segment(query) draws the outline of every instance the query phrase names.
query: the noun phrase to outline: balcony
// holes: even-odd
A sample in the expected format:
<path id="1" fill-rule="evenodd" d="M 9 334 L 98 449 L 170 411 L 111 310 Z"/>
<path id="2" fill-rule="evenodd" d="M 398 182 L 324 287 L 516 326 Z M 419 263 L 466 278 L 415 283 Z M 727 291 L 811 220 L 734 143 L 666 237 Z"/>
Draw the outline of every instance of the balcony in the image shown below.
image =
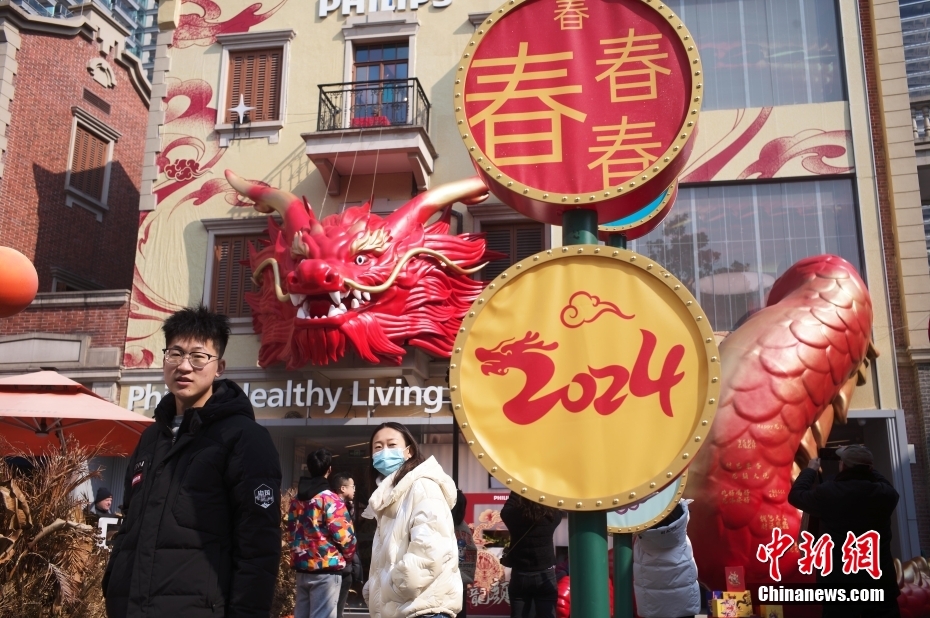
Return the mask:
<path id="1" fill-rule="evenodd" d="M 427 189 L 437 155 L 429 137 L 430 102 L 416 77 L 409 79 L 319 85 L 319 112 L 317 132 L 303 134 L 307 155 L 323 175 L 331 195 L 340 195 L 343 178 L 370 174 L 411 173 L 419 189 Z"/>

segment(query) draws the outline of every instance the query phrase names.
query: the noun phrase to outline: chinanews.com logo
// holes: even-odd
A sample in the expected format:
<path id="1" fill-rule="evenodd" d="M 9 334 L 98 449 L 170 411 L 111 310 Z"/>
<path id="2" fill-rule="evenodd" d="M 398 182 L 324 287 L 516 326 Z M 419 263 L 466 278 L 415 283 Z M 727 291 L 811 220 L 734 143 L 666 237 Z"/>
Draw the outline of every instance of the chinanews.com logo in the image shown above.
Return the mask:
<path id="1" fill-rule="evenodd" d="M 825 586 L 821 584 L 799 584 L 790 586 L 760 585 L 756 591 L 756 597 L 760 603 L 783 603 L 884 602 L 884 589 L 880 587 L 867 588 L 839 583 L 839 585 Z M 874 580 L 879 580 L 882 574 L 879 557 L 879 532 L 869 531 L 858 536 L 849 531 L 842 546 L 842 565 L 838 567 L 845 576 L 865 572 Z M 816 568 L 822 577 L 834 572 L 833 553 L 836 544 L 828 533 L 817 539 L 809 532 L 803 530 L 798 548 L 802 554 L 799 560 L 799 573 L 806 575 L 814 574 Z M 780 528 L 773 528 L 771 542 L 758 545 L 756 556 L 761 563 L 768 563 L 770 578 L 776 582 L 782 581 L 779 561 L 795 542 L 790 535 L 783 533 Z"/>

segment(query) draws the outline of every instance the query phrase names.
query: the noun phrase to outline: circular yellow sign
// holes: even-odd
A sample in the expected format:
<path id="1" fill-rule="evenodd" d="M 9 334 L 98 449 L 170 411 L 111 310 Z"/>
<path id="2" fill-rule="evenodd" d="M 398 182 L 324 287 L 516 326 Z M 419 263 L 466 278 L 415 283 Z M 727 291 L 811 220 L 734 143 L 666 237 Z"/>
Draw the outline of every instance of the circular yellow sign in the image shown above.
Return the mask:
<path id="1" fill-rule="evenodd" d="M 450 388 L 455 416 L 472 451 L 486 469 L 506 486 L 533 500 L 572 510 L 606 510 L 633 503 L 675 481 L 707 437 L 719 397 L 720 362 L 715 337 L 699 305 L 684 285 L 658 263 L 630 251 L 592 245 L 556 248 L 525 259 L 499 275 L 472 306 L 459 331 L 451 359 Z"/>

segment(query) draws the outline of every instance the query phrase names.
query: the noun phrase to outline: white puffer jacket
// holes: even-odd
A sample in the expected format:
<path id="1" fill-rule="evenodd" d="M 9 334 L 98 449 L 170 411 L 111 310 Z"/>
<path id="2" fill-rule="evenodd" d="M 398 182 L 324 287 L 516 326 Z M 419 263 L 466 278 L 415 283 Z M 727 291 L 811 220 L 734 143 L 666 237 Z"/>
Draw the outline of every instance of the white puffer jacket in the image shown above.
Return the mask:
<path id="1" fill-rule="evenodd" d="M 363 590 L 371 618 L 409 618 L 440 613 L 453 617 L 462 610 L 463 586 L 459 570 L 459 554 L 451 511 L 457 499 L 455 484 L 432 456 L 431 457 L 401 479 L 395 488 L 391 486 L 396 472 L 388 476 L 373 493 L 363 516 L 378 521 L 373 543 L 370 576 Z"/>
<path id="2" fill-rule="evenodd" d="M 697 570 L 690 541 L 687 536 L 687 525 L 689 518 L 688 500 L 680 500 L 685 514 L 669 525 L 639 533 L 634 536 L 633 561 L 634 591 L 638 615 L 644 618 L 667 618 L 697 614 L 700 609 L 700 589 L 697 579 Z"/>

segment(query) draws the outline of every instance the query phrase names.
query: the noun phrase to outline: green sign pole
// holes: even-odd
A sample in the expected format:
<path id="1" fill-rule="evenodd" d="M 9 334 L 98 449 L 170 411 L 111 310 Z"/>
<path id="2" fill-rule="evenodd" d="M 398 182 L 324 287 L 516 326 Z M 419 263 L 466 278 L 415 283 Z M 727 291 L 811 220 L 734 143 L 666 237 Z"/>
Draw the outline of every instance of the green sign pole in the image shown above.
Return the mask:
<path id="1" fill-rule="evenodd" d="M 635 618 L 633 595 L 633 535 L 629 533 L 613 535 L 614 567 L 614 598 L 615 618 Z"/>
<path id="2" fill-rule="evenodd" d="M 571 585 L 572 615 L 587 618 L 609 618 L 610 613 L 609 602 L 607 551 L 607 524 L 606 511 L 590 512 L 569 512 L 569 554 Z M 571 210 L 563 213 L 563 244 L 597 244 L 597 213 L 592 210 Z"/>
<path id="3" fill-rule="evenodd" d="M 611 233 L 608 238 L 608 244 L 614 248 L 627 249 L 627 239 L 625 234 L 619 233 Z"/>

